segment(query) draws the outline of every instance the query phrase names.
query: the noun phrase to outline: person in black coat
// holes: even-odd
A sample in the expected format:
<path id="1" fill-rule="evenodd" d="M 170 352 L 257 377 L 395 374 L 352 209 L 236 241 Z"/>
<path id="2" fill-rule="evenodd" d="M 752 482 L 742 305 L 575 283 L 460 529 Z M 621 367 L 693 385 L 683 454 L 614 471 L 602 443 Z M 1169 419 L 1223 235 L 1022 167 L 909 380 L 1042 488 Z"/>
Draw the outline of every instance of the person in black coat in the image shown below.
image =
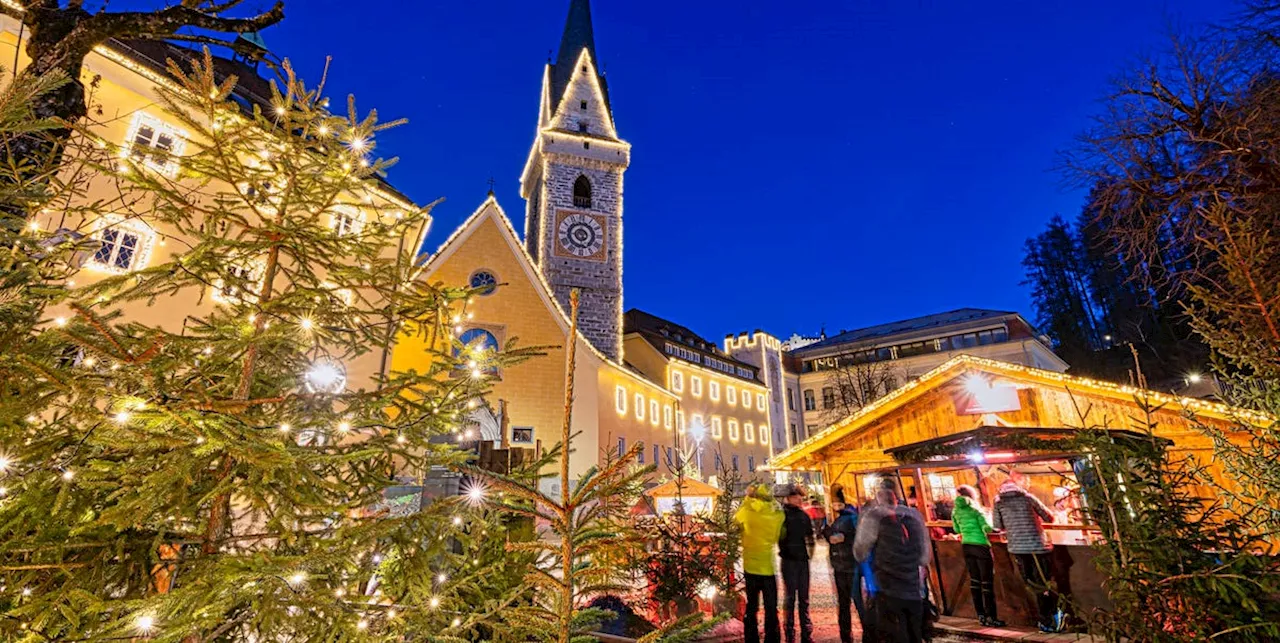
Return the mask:
<path id="1" fill-rule="evenodd" d="M 859 515 L 857 507 L 847 504 L 842 487 L 836 484 L 832 489 L 832 506 L 836 518 L 824 529 L 824 536 L 828 542 L 830 562 L 837 594 L 837 618 L 841 643 L 852 643 L 851 607 L 855 608 L 866 638 L 868 627 L 863 601 L 861 564 L 855 558 L 853 548 Z"/>
<path id="2" fill-rule="evenodd" d="M 796 612 L 798 606 L 801 643 L 812 643 L 813 626 L 809 614 L 809 599 L 810 577 L 809 562 L 814 546 L 814 535 L 811 520 L 802 507 L 804 497 L 803 490 L 797 485 L 790 485 L 786 492 L 784 507 L 785 511 L 782 534 L 778 544 L 785 592 L 785 618 L 784 629 L 787 643 L 795 643 Z"/>

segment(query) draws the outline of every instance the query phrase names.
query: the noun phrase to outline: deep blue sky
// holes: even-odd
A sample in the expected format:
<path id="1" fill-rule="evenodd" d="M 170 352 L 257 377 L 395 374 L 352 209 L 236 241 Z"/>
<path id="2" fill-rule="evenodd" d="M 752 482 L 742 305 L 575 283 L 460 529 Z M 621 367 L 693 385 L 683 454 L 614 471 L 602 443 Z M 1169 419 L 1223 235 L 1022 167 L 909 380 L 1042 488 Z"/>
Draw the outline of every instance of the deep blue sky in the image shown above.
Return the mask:
<path id="1" fill-rule="evenodd" d="M 785 2 L 756 0 L 594 0 L 593 7 L 598 50 L 606 68 L 619 133 L 634 146 L 625 186 L 625 304 L 672 318 L 713 339 L 757 327 L 777 334 L 830 332 L 967 306 L 1030 311 L 1020 263 L 1023 241 L 1055 213 L 1075 216 L 1082 198 L 1053 169 L 1056 151 L 1068 146 L 1097 109 L 1109 79 L 1140 55 L 1160 49 L 1171 27 L 1226 19 L 1228 0 L 870 0 Z M 402 157 L 390 176 L 394 184 L 420 203 L 443 197 L 427 247 L 433 251 L 482 200 L 493 175 L 499 200 L 521 231 L 524 207 L 517 181 L 532 139 L 542 67 L 558 42 L 569 0 L 391 1 L 290 0 L 285 22 L 263 33 L 274 53 L 292 58 L 307 78 L 316 78 L 326 55 L 333 55 L 328 88 L 335 99 L 353 92 L 362 108 L 376 107 L 383 118 L 407 117 L 410 123 L 381 137 L 380 153 Z"/>

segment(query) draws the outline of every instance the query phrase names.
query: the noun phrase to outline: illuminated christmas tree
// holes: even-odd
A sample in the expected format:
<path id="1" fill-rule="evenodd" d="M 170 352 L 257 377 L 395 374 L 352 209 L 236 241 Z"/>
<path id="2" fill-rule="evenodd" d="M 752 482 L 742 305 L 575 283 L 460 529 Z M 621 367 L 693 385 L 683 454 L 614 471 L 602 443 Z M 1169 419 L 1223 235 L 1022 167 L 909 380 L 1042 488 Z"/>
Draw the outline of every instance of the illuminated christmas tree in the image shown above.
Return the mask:
<path id="1" fill-rule="evenodd" d="M 117 215 L 158 230 L 160 241 L 184 248 L 169 259 L 70 290 L 64 312 L 47 312 L 12 341 L 39 347 L 19 369 L 6 360 L 6 386 L 41 395 L 18 419 L 8 398 L 0 418 L 4 497 L 0 505 L 0 638 L 7 640 L 391 640 L 410 632 L 459 637 L 503 624 L 484 616 L 521 597 L 522 580 L 477 571 L 508 558 L 501 518 L 459 497 L 422 502 L 421 483 L 431 471 L 464 461 L 453 434 L 486 386 L 490 369 L 527 356 L 522 350 L 484 351 L 462 345 L 453 333 L 472 293 L 424 287 L 414 282 L 416 253 L 428 220 L 428 209 L 405 207 L 379 178 L 390 162 L 374 157 L 374 136 L 386 127 L 372 115 L 333 115 L 321 93 L 296 80 L 287 66 L 270 105 L 246 108 L 229 99 L 237 81 L 217 76 L 209 55 L 190 69 L 170 63 L 174 85 L 158 87 L 162 106 L 186 134 L 181 158 L 155 148 L 143 153 L 95 140 L 109 162 L 93 161 L 99 174 L 120 180 Z M 386 356 L 399 333 L 425 333 L 436 352 L 429 372 L 387 373 Z M 179 329 L 148 321 L 147 310 L 197 301 Z M 127 246 L 106 227 L 97 234 L 97 251 L 113 258 Z M 26 285 L 11 291 L 29 299 L 37 293 Z"/>

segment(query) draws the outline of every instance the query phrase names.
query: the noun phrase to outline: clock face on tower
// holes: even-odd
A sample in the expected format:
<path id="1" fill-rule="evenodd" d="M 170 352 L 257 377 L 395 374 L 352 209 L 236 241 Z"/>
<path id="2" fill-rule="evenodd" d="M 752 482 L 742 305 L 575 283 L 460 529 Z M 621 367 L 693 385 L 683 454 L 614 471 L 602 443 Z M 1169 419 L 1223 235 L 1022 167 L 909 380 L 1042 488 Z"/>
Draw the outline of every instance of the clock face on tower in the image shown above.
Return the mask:
<path id="1" fill-rule="evenodd" d="M 559 214 L 556 230 L 557 255 L 599 260 L 604 260 L 605 229 L 603 219 L 589 214 L 569 212 Z"/>

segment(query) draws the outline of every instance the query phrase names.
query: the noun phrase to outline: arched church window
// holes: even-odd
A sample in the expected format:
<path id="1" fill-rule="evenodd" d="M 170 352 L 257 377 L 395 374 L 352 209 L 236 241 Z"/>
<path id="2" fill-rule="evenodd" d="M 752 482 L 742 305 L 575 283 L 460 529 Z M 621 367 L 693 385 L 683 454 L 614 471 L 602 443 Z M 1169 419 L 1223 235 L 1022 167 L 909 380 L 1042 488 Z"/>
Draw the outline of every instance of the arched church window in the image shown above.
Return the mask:
<path id="1" fill-rule="evenodd" d="M 592 188 L 590 182 L 585 175 L 580 175 L 574 183 L 573 194 L 574 207 L 588 208 L 592 207 Z"/>

